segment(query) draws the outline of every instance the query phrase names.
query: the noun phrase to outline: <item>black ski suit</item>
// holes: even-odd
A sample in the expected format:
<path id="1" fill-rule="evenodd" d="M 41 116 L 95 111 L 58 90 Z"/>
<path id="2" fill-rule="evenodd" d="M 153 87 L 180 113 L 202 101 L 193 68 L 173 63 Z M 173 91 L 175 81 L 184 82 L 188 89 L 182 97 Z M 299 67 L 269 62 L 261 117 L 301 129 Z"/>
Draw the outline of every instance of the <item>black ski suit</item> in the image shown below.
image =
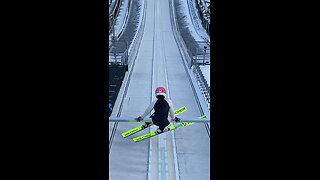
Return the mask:
<path id="1" fill-rule="evenodd" d="M 157 125 L 162 132 L 164 128 L 170 124 L 170 123 L 168 120 L 169 113 L 172 120 L 175 118 L 174 113 L 174 112 L 171 100 L 167 99 L 166 99 L 162 96 L 157 96 L 158 99 L 152 102 L 143 114 L 144 115 L 141 115 L 142 118 L 146 117 L 152 110 L 153 108 L 154 110 L 154 112 L 151 117 L 153 122 L 153 124 Z"/>

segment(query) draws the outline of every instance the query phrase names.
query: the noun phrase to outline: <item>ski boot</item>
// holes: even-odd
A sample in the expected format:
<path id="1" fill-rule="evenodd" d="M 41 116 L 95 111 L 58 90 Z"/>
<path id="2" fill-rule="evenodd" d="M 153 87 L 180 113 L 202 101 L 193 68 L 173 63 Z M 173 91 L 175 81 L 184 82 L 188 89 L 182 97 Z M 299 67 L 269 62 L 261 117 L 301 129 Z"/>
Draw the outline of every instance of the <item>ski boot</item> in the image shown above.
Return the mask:
<path id="1" fill-rule="evenodd" d="M 144 129 L 153 125 L 153 123 L 151 122 L 146 122 L 142 125 L 143 129 Z"/>
<path id="2" fill-rule="evenodd" d="M 169 128 L 167 127 L 166 126 L 163 130 L 163 132 L 159 127 L 156 131 L 158 135 L 159 134 L 169 131 Z"/>

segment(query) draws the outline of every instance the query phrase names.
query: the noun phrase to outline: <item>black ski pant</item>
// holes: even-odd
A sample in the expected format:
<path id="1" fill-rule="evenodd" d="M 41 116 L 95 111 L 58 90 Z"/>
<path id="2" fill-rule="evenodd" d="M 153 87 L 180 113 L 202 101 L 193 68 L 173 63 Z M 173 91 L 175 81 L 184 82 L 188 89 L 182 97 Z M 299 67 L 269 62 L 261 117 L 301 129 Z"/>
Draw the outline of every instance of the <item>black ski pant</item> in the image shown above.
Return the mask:
<path id="1" fill-rule="evenodd" d="M 158 128 L 162 131 L 163 131 L 165 127 L 169 125 L 171 123 L 166 119 L 168 118 L 162 118 L 164 119 L 160 118 L 152 118 L 153 123 L 158 126 L 160 127 Z"/>

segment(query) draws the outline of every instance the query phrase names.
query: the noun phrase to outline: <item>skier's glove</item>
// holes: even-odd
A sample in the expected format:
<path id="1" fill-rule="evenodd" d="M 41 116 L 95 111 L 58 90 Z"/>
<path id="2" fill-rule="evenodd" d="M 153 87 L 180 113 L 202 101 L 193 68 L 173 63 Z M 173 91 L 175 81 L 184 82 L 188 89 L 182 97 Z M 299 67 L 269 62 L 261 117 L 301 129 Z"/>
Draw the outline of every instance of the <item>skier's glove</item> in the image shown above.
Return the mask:
<path id="1" fill-rule="evenodd" d="M 141 122 L 143 118 L 140 116 L 139 117 L 135 119 L 139 122 Z"/>
<path id="2" fill-rule="evenodd" d="M 177 117 L 175 117 L 173 121 L 178 122 L 180 122 L 181 119 Z"/>

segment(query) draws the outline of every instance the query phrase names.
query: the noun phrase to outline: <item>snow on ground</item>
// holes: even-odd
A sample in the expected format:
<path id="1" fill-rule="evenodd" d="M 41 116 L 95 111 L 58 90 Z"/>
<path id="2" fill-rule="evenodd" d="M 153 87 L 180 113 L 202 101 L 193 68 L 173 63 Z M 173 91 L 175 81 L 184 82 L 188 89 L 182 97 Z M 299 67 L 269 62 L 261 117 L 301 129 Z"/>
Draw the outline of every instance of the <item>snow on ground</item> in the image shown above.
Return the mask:
<path id="1" fill-rule="evenodd" d="M 117 17 L 116 24 L 114 28 L 115 32 L 115 35 L 118 36 L 123 32 L 126 27 L 127 21 L 128 20 L 130 15 L 136 18 L 139 17 L 138 26 L 137 26 L 138 28 L 137 31 L 141 26 L 143 16 L 144 6 L 144 1 L 142 0 L 136 0 L 139 8 L 138 12 L 134 14 L 135 13 L 128 14 L 131 12 L 127 11 L 127 8 L 131 8 L 129 6 L 130 1 L 128 0 L 124 0 L 120 6 L 119 13 Z M 132 46 L 133 43 L 131 43 L 128 48 L 128 51 L 131 52 Z M 109 40 L 111 43 L 111 41 L 113 34 L 109 34 Z M 137 34 L 135 34 L 133 39 L 132 41 L 134 42 L 136 40 Z M 133 31 L 135 30 L 133 29 L 132 29 Z"/>
<path id="2" fill-rule="evenodd" d="M 206 0 L 206 6 L 209 7 L 210 5 L 210 0 Z"/>
<path id="3" fill-rule="evenodd" d="M 114 25 L 115 36 L 119 36 L 120 35 L 122 31 L 125 26 L 125 23 L 128 16 L 127 11 L 127 9 L 129 5 L 129 1 L 127 0 L 125 1 L 121 1 L 121 4 L 119 8 L 119 12 L 117 17 L 115 27 Z M 113 33 L 112 32 L 109 36 L 109 40 L 111 40 L 111 38 L 113 35 Z"/>
<path id="4" fill-rule="evenodd" d="M 186 1 L 180 1 L 180 5 L 181 7 L 179 8 L 179 12 L 177 13 L 182 13 L 184 16 L 183 20 L 186 21 L 186 25 L 188 26 L 188 29 L 193 37 L 194 37 L 196 41 L 202 41 L 202 39 L 196 32 L 195 27 L 194 27 L 192 22 L 190 12 L 189 14 L 188 2 Z"/>
<path id="5" fill-rule="evenodd" d="M 181 9 L 179 13 L 182 13 L 185 17 L 184 19 L 187 23 L 189 27 L 189 31 L 196 41 L 203 41 L 203 40 L 202 36 L 210 41 L 210 37 L 209 36 L 203 27 L 202 27 L 200 18 L 199 17 L 197 12 L 193 12 L 191 11 L 189 14 L 188 1 L 190 0 L 180 0 L 181 4 Z M 208 83 L 208 84 L 210 88 L 210 65 L 206 65 L 204 66 L 199 66 L 204 76 Z M 192 23 L 191 15 L 193 18 L 194 23 Z M 197 10 L 195 6 L 193 4 L 194 10 Z M 197 29 L 195 27 L 198 23 L 199 25 Z M 191 14 L 190 13 L 194 13 L 193 15 Z"/>
<path id="6" fill-rule="evenodd" d="M 143 15 L 144 11 L 145 11 L 144 6 L 145 5 L 143 0 L 137 0 L 138 2 L 138 6 L 140 7 L 138 11 L 135 15 L 135 16 L 139 17 L 139 19 L 137 29 L 137 33 L 135 33 L 135 35 L 133 39 L 133 42 L 135 42 L 138 34 L 139 28 L 141 28 L 143 19 Z M 133 47 L 133 43 L 132 42 L 129 46 L 128 50 L 129 54 L 130 54 Z M 133 15 L 132 13 L 131 15 Z"/>
<path id="7" fill-rule="evenodd" d="M 201 23 L 201 21 L 198 14 L 197 9 L 193 1 L 189 0 L 180 0 L 180 5 L 181 7 L 178 13 L 180 13 L 184 16 L 183 21 L 184 19 L 189 29 L 190 33 L 196 41 L 203 41 L 204 38 L 210 41 L 210 37 L 202 26 Z M 192 7 L 195 12 L 189 12 L 189 8 L 188 3 L 192 4 Z M 194 22 L 192 22 L 192 17 L 190 16 L 193 16 Z"/>

